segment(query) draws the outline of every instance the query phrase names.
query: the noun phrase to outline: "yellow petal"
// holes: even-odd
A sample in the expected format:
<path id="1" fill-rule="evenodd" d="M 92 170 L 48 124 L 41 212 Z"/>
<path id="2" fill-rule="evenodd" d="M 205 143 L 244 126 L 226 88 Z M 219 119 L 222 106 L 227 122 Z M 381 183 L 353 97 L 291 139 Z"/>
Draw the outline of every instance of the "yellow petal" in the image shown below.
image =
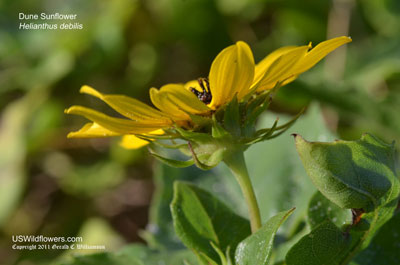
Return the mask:
<path id="1" fill-rule="evenodd" d="M 255 84 L 259 82 L 264 76 L 267 71 L 271 65 L 273 63 L 281 56 L 294 49 L 298 47 L 296 46 L 287 46 L 279 48 L 271 53 L 258 63 L 255 67 L 255 72 L 254 79 L 253 83 Z"/>
<path id="2" fill-rule="evenodd" d="M 203 90 L 199 84 L 198 80 L 192 80 L 184 84 L 185 89 L 189 90 L 189 91 L 193 88 L 200 92 L 203 92 Z"/>
<path id="3" fill-rule="evenodd" d="M 161 128 L 168 127 L 172 124 L 158 121 L 156 122 L 147 122 L 141 121 L 141 122 L 124 119 L 111 117 L 109 116 L 94 110 L 80 106 L 73 106 L 64 112 L 70 114 L 80 115 L 85 117 L 93 122 L 106 129 L 113 132 L 123 134 L 136 134 L 147 133 Z"/>
<path id="4" fill-rule="evenodd" d="M 184 88 L 184 86 L 176 84 L 164 85 L 160 90 L 160 93 L 166 93 L 173 103 L 174 103 L 181 109 L 186 112 L 197 114 L 201 114 L 210 111 L 209 107 L 197 98 L 197 96 L 193 93 Z"/>
<path id="5" fill-rule="evenodd" d="M 308 70 L 312 67 L 332 51 L 341 46 L 352 41 L 350 37 L 342 36 L 319 43 L 315 48 L 311 49 L 301 61 L 296 65 L 295 69 L 293 69 L 294 74 L 298 75 Z"/>
<path id="6" fill-rule="evenodd" d="M 121 134 L 106 129 L 102 127 L 96 123 L 86 123 L 79 131 L 71 132 L 67 135 L 67 138 L 91 138 L 119 136 Z"/>
<path id="7" fill-rule="evenodd" d="M 93 88 L 85 85 L 80 90 L 80 92 L 94 96 L 102 100 L 119 113 L 124 116 L 130 119 L 138 121 L 153 120 L 160 120 L 165 121 L 169 119 L 166 115 L 142 102 L 133 98 L 122 95 L 109 95 L 103 94 L 99 92 Z"/>
<path id="8" fill-rule="evenodd" d="M 159 90 L 152 88 L 150 91 L 150 96 L 152 101 L 155 106 L 164 112 L 177 119 L 182 119 L 189 120 L 190 116 L 186 113 L 197 114 L 203 114 L 208 112 L 211 110 L 206 105 L 197 98 L 195 94 L 185 89 L 184 85 L 178 84 L 169 84 L 164 86 Z"/>
<path id="9" fill-rule="evenodd" d="M 150 143 L 149 141 L 141 139 L 142 138 L 137 137 L 134 135 L 124 135 L 120 143 L 121 146 L 127 149 L 137 149 L 142 147 Z M 160 135 L 164 134 L 164 131 L 160 129 L 159 130 L 153 131 L 148 134 L 151 134 L 156 135 Z"/>
<path id="10" fill-rule="evenodd" d="M 120 143 L 121 146 L 126 149 L 137 149 L 142 147 L 145 146 L 150 143 L 149 141 L 139 138 L 134 135 L 124 135 Z"/>
<path id="11" fill-rule="evenodd" d="M 154 105 L 165 113 L 167 113 L 174 121 L 181 120 L 190 120 L 190 116 L 179 108 L 179 107 L 172 103 L 167 94 L 165 93 L 160 93 L 160 90 L 159 90 L 155 88 L 151 88 L 150 91 L 150 96 L 151 100 Z"/>
<path id="12" fill-rule="evenodd" d="M 297 79 L 298 75 L 294 75 L 296 76 L 293 76 L 289 78 L 282 82 L 281 86 L 283 86 L 292 82 Z"/>
<path id="13" fill-rule="evenodd" d="M 310 46 L 301 46 L 294 48 L 290 49 L 286 52 L 279 56 L 268 68 L 264 75 L 261 79 L 258 84 L 253 84 L 258 86 L 257 91 L 259 91 L 267 89 L 271 89 L 275 86 L 277 82 L 282 82 L 294 76 L 293 70 L 297 63 L 304 57 L 308 50 Z"/>
<path id="14" fill-rule="evenodd" d="M 247 44 L 241 41 L 240 41 L 233 45 L 228 47 L 221 51 L 214 60 L 211 67 L 209 76 L 210 88 L 212 95 L 212 100 L 209 106 L 213 109 L 215 109 L 228 102 L 237 94 L 239 98 L 248 92 L 254 77 L 254 59 L 251 50 Z"/>

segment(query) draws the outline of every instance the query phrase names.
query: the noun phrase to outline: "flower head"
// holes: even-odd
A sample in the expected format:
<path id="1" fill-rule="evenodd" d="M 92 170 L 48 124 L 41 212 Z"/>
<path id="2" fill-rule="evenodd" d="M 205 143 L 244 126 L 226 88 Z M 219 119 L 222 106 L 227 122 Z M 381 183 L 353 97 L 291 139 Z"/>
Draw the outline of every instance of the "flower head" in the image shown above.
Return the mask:
<path id="1" fill-rule="evenodd" d="M 257 64 L 255 64 L 251 48 L 244 42 L 240 41 L 226 48 L 219 53 L 212 63 L 208 78 L 201 78 L 182 84 L 167 84 L 158 89 L 150 88 L 150 97 L 155 108 L 129 97 L 122 95 L 105 95 L 88 86 L 83 86 L 79 92 L 94 96 L 102 100 L 127 119 L 111 117 L 95 110 L 80 106 L 71 106 L 65 113 L 84 116 L 91 121 L 78 131 L 69 133 L 68 138 L 123 136 L 122 145 L 127 148 L 138 148 L 156 139 L 167 139 L 180 138 L 189 142 L 187 152 L 192 154 L 193 162 L 213 166 L 224 155 L 215 155 L 225 151 L 232 146 L 243 146 L 272 137 L 274 132 L 288 127 L 275 125 L 271 128 L 255 131 L 254 124 L 257 117 L 268 105 L 269 101 L 268 94 L 276 88 L 289 83 L 294 80 L 302 73 L 308 70 L 332 51 L 342 45 L 351 41 L 350 37 L 338 37 L 321 43 L 311 50 L 311 44 L 303 46 L 292 46 L 284 47 L 274 51 Z"/>

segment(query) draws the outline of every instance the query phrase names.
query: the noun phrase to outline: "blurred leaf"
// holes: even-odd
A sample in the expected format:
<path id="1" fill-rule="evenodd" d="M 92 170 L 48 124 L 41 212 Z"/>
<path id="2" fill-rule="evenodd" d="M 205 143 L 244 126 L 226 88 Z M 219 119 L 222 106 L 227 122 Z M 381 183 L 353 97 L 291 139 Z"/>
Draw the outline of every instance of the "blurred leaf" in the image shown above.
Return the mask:
<path id="1" fill-rule="evenodd" d="M 90 255 L 77 256 L 73 258 L 73 260 L 69 262 L 57 262 L 53 264 L 58 265 L 126 265 L 158 265 L 162 264 L 175 265 L 185 265 L 185 261 L 189 262 L 194 265 L 196 264 L 196 258 L 189 250 L 169 251 L 155 251 L 143 245 L 135 244 L 126 247 L 123 249 L 115 253 L 101 253 Z"/>
<path id="2" fill-rule="evenodd" d="M 24 167 L 26 152 L 24 138 L 23 129 L 27 114 L 24 110 L 25 106 L 22 101 L 16 103 L 10 104 L 1 116 L 0 123 L 0 145 L 1 149 L 0 156 L 0 199 L 1 203 L 0 212 L 0 225 L 3 225 L 11 213 L 16 207 L 24 188 L 26 175 Z"/>
<path id="3" fill-rule="evenodd" d="M 210 60 L 225 46 L 230 45 L 230 40 L 226 26 L 222 15 L 218 11 L 214 0 L 194 0 L 190 1 L 172 0 L 166 0 L 162 1 L 156 0 L 149 0 L 149 5 L 153 11 L 163 22 L 162 32 L 169 34 L 163 37 L 170 39 L 180 39 L 196 50 L 196 57 L 202 60 L 206 59 Z M 186 67 L 190 69 L 194 68 L 190 64 L 180 65 L 180 69 Z M 201 49 L 202 46 L 207 47 L 207 49 Z M 187 15 L 190 9 L 190 16 Z M 210 42 L 211 38 L 214 41 Z M 211 63 L 208 60 L 207 64 Z"/>
<path id="4" fill-rule="evenodd" d="M 87 165 L 74 165 L 74 167 L 69 169 L 64 175 L 56 175 L 58 178 L 60 186 L 65 192 L 81 196 L 94 196 L 121 183 L 125 176 L 123 169 L 121 165 L 112 161 L 100 161 L 89 166 Z"/>
<path id="5" fill-rule="evenodd" d="M 73 244 L 84 244 L 91 245 L 104 246 L 107 251 L 119 249 L 124 242 L 122 238 L 110 225 L 106 220 L 99 218 L 90 218 L 85 221 L 82 225 L 79 232 L 76 236 L 82 237 L 83 241 L 75 243 Z M 75 249 L 70 249 L 63 253 L 63 256 L 66 257 L 70 255 L 86 255 L 103 251 L 96 249 L 85 249 L 73 248 Z"/>
<path id="6" fill-rule="evenodd" d="M 281 225 L 291 214 L 294 210 L 294 208 L 287 211 L 281 212 L 276 215 L 268 220 L 259 230 L 251 235 L 241 242 L 239 244 L 236 249 L 235 260 L 238 265 L 268 265 L 271 257 L 271 252 L 273 245 L 275 235 Z"/>
<path id="7" fill-rule="evenodd" d="M 318 190 L 311 199 L 308 208 L 308 221 L 311 229 L 317 228 L 316 227 L 327 220 L 329 220 L 338 227 L 342 227 L 346 225 L 350 225 L 352 222 L 352 215 L 350 210 L 346 209 L 342 209 L 322 195 Z"/>
<path id="8" fill-rule="evenodd" d="M 49 145 L 60 126 L 61 121 L 61 117 L 63 114 L 63 108 L 58 102 L 54 101 L 47 101 L 34 113 L 32 119 L 30 120 L 28 125 L 29 127 L 27 138 L 27 147 L 30 152 L 39 150 L 44 147 Z"/>
<path id="9" fill-rule="evenodd" d="M 369 0 L 365 0 L 361 2 L 363 10 L 366 17 L 372 25 L 376 31 L 386 36 L 395 36 L 399 34 L 400 24 L 400 17 L 399 19 L 400 11 L 400 6 L 397 0 L 385 0 L 379 1 Z"/>
<path id="10" fill-rule="evenodd" d="M 250 234 L 250 226 L 249 221 L 237 215 L 221 202 L 209 193 L 191 184 L 178 181 L 174 183 L 174 198 L 171 204 L 171 210 L 174 222 L 175 231 L 185 245 L 190 249 L 194 250 L 196 253 L 203 254 L 212 260 L 218 262 L 219 258 L 216 252 L 212 247 L 211 242 L 215 244 L 224 254 L 229 246 L 234 251 L 238 243 Z"/>
<path id="11" fill-rule="evenodd" d="M 2 203 L 0 209 L 0 225 L 4 224 L 6 220 L 15 208 L 25 187 L 26 175 L 25 163 L 26 155 L 26 125 L 32 112 L 38 108 L 46 96 L 45 94 L 35 94 L 39 91 L 32 90 L 32 91 L 20 99 L 9 104 L 1 115 L 0 124 L 0 145 L 1 149 L 0 156 L 0 200 Z"/>

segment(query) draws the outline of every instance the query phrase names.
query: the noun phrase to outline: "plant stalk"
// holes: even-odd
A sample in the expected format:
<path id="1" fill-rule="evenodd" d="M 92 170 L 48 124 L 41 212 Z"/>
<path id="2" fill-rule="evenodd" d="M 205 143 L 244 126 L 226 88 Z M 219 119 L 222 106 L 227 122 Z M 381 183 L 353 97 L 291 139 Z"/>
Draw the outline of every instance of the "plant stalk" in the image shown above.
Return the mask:
<path id="1" fill-rule="evenodd" d="M 235 152 L 228 156 L 224 158 L 224 162 L 230 169 L 236 178 L 239 184 L 245 199 L 247 205 L 250 218 L 251 228 L 252 233 L 255 233 L 261 226 L 261 221 L 260 212 L 257 201 L 251 181 L 249 177 L 248 171 L 245 162 L 244 155 L 242 150 Z"/>

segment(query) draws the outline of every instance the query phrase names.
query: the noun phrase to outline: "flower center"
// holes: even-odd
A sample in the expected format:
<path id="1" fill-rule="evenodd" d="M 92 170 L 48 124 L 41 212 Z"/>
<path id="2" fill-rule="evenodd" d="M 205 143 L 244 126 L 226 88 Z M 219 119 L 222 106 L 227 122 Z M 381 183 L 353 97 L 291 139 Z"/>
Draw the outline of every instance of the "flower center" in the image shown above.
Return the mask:
<path id="1" fill-rule="evenodd" d="M 199 85 L 202 89 L 202 91 L 200 91 L 192 87 L 191 86 L 190 91 L 196 95 L 199 100 L 206 104 L 208 104 L 211 102 L 212 98 L 212 96 L 209 83 L 208 78 L 200 78 L 196 81 L 198 81 Z"/>

